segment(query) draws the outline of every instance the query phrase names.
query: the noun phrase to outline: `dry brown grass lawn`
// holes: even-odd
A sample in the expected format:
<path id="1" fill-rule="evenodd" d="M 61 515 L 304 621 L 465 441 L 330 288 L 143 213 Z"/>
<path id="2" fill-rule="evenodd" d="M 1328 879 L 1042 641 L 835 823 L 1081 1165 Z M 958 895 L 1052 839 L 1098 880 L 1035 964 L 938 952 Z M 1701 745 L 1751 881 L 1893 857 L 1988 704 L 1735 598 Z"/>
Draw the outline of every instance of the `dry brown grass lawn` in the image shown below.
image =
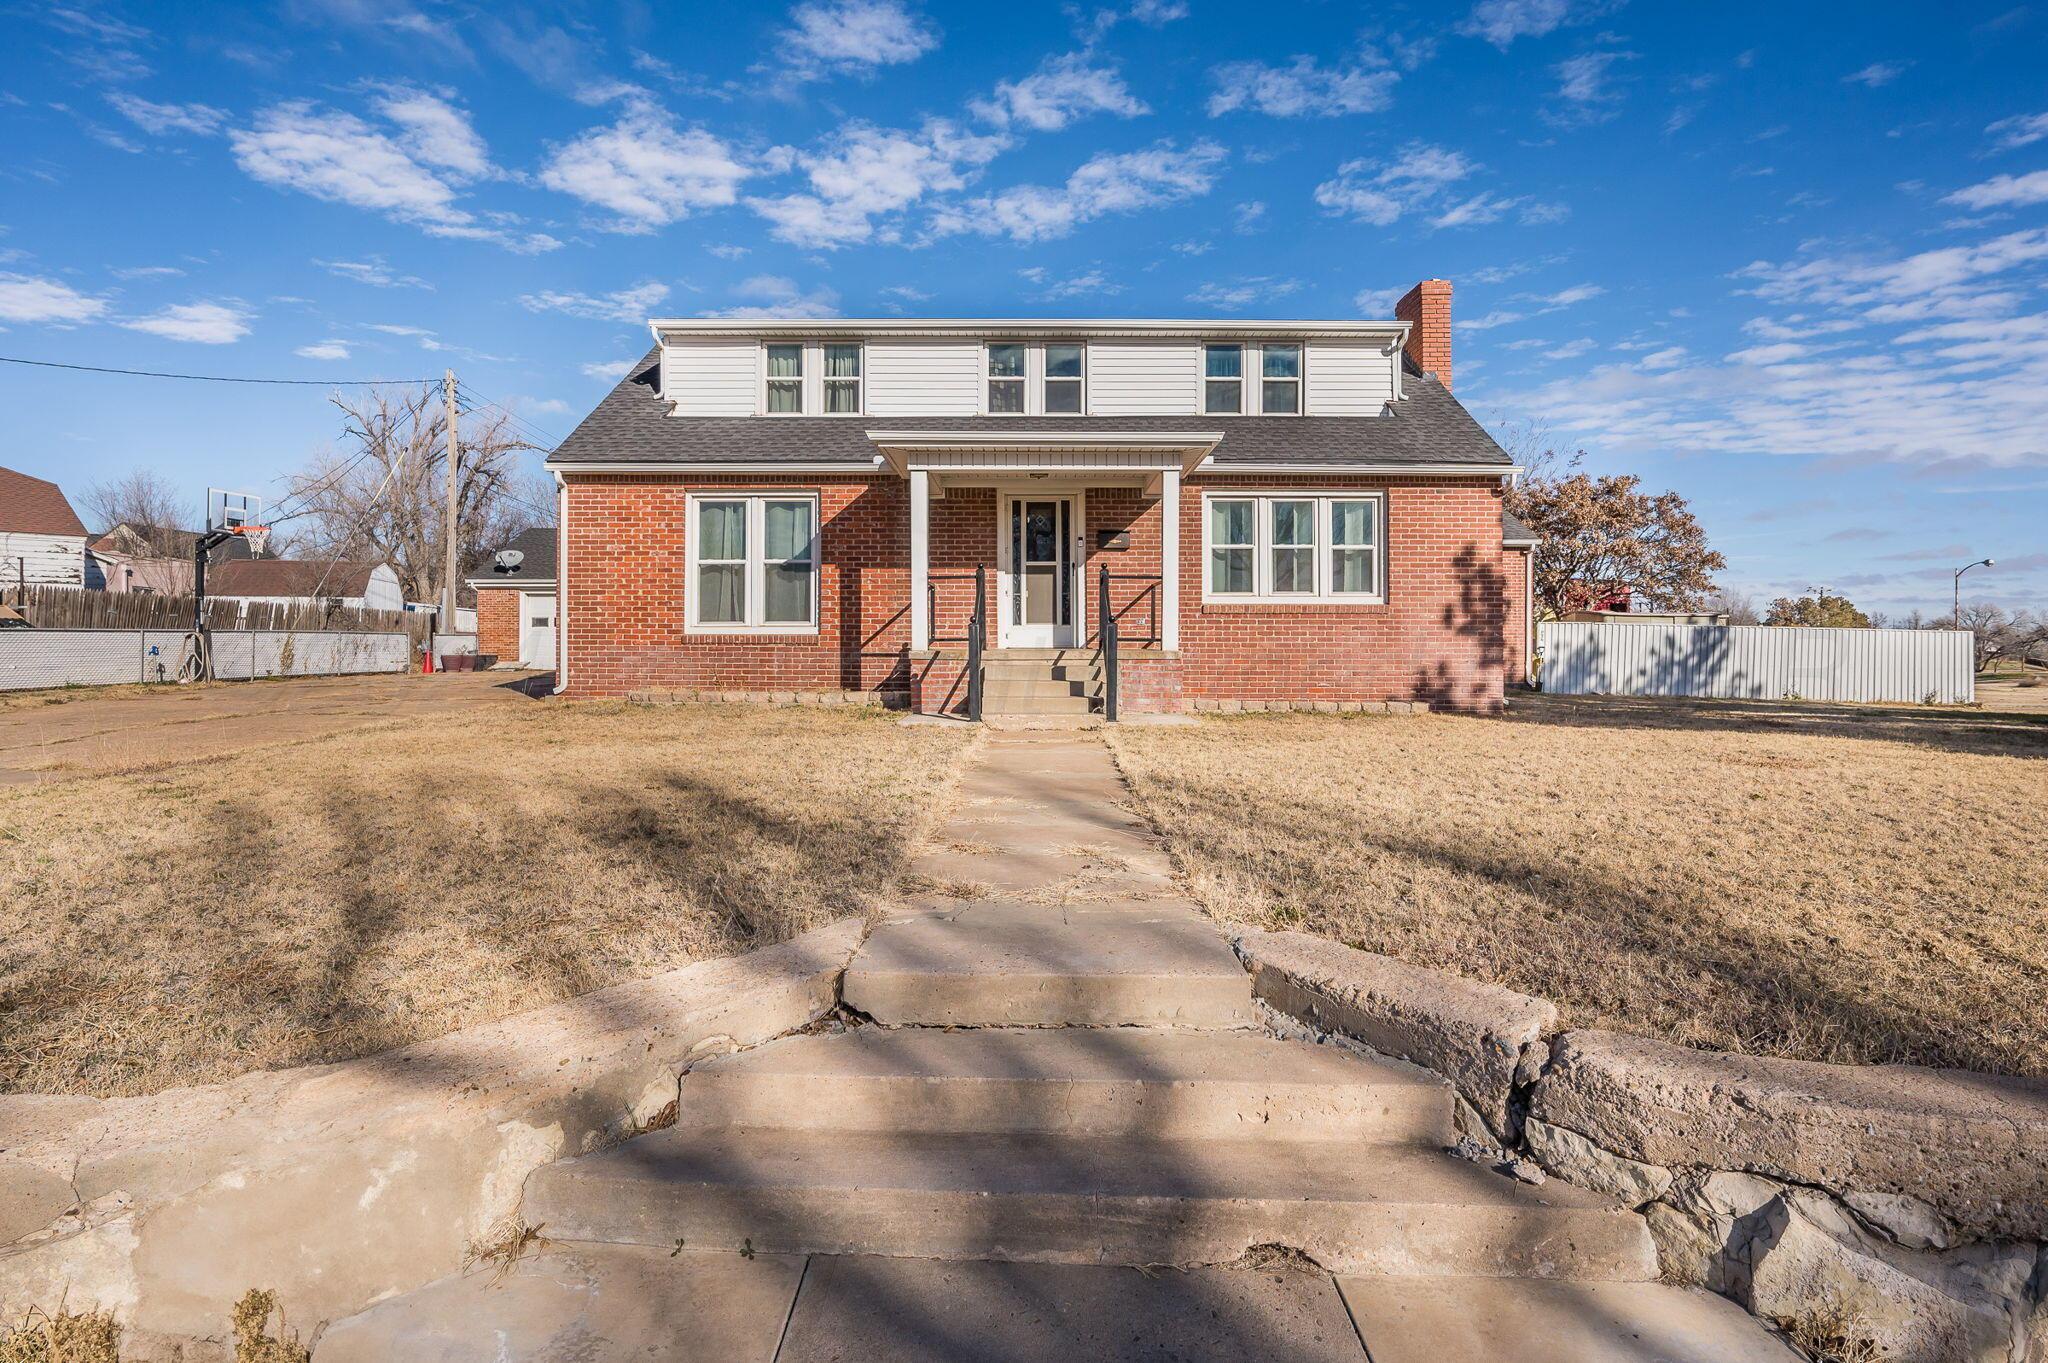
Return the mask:
<path id="1" fill-rule="evenodd" d="M 2048 725 L 2023 720 L 1830 707 L 1722 706 L 1534 698 L 1510 721 L 1450 717 L 1244 716 L 1191 727 L 1112 730 L 1119 758 L 1202 900 L 1233 923 L 1305 931 L 1555 999 L 1570 1025 L 1620 1028 L 1702 1046 L 1833 1061 L 1910 1061 L 2048 1077 L 2048 1008 Z"/>
<path id="2" fill-rule="evenodd" d="M 0 790 L 0 1090 L 125 1095 L 267 1068 L 366 1054 L 693 961 L 765 945 L 873 903 L 901 868 L 933 797 L 968 739 L 957 730 L 901 728 L 890 715 L 853 709 L 649 708 L 549 703 L 503 707 L 254 750 L 232 760 Z"/>

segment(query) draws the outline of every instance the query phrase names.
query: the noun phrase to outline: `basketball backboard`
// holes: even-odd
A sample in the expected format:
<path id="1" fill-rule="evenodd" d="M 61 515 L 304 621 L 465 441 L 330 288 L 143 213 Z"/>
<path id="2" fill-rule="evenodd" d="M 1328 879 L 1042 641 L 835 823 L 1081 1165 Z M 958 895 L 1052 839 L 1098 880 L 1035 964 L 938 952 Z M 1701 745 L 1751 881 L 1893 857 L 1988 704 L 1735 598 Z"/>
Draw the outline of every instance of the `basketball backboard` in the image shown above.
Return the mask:
<path id="1" fill-rule="evenodd" d="M 234 529 L 247 525 L 263 525 L 264 498 L 260 495 L 209 487 L 207 494 L 207 530 Z"/>

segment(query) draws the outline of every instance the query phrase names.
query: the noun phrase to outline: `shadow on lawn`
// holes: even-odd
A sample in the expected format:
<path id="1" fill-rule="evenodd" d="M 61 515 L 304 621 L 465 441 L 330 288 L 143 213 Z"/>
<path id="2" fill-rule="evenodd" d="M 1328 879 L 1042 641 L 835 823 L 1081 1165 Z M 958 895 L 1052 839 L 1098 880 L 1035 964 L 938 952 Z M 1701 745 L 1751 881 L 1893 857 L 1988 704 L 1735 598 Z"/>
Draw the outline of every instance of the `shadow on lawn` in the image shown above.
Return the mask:
<path id="1" fill-rule="evenodd" d="M 1654 697 L 1569 696 L 1520 691 L 1510 697 L 1508 718 L 1514 722 L 1565 727 L 1757 732 L 1900 742 L 1954 752 L 2001 756 L 2048 757 L 2048 716 L 1951 708 L 1866 705 L 1800 701 L 1701 700 Z"/>

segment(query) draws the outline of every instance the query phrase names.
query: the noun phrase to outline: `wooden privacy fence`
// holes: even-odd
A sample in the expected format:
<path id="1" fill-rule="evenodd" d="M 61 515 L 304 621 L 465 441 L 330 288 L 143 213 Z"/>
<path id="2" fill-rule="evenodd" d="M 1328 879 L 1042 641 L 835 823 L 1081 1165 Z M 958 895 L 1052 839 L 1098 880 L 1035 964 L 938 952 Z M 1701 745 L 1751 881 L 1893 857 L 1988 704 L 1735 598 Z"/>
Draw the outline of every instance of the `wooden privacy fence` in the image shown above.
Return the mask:
<path id="1" fill-rule="evenodd" d="M 1780 700 L 1791 698 L 1851 702 L 1974 703 L 1974 644 L 1968 631 L 1743 626 L 1600 622 L 1543 622 L 1539 627 L 1541 689 L 1553 693 Z"/>
<path id="2" fill-rule="evenodd" d="M 0 587 L 0 605 L 17 607 L 38 630 L 117 629 L 190 630 L 196 598 L 188 595 L 161 595 L 145 593 L 112 593 L 52 586 Z M 359 609 L 312 601 L 300 603 L 246 602 L 210 596 L 205 604 L 208 629 L 217 631 L 338 632 L 402 633 L 423 644 L 432 621 L 429 613 Z"/>

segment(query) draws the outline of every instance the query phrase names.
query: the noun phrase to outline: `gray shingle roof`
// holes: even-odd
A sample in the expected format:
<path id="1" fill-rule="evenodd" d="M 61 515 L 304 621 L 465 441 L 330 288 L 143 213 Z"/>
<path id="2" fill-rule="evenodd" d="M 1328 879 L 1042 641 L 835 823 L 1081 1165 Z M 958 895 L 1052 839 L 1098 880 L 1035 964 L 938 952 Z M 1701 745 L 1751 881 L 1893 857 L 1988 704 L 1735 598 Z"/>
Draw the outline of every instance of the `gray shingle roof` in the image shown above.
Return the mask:
<path id="1" fill-rule="evenodd" d="M 1503 511 L 1501 517 L 1503 538 L 1504 542 L 1513 543 L 1518 542 L 1527 543 L 1536 541 L 1540 538 L 1533 530 L 1509 512 Z"/>
<path id="2" fill-rule="evenodd" d="M 692 463 L 709 462 L 855 462 L 871 460 L 877 452 L 866 432 L 884 426 L 931 431 L 1016 431 L 1016 417 L 900 418 L 790 417 L 672 417 L 659 396 L 658 350 L 648 352 L 554 452 L 549 461 L 557 465 L 612 462 Z M 1209 416 L 1046 418 L 1043 425 L 1065 431 L 1221 430 L 1225 435 L 1215 452 L 1215 464 L 1226 467 L 1268 464 L 1386 464 L 1508 466 L 1512 461 L 1447 389 L 1410 367 L 1404 381 L 1405 398 L 1386 416 L 1289 418 Z"/>
<path id="3" fill-rule="evenodd" d="M 552 586 L 556 580 L 557 534 L 551 526 L 524 530 L 499 548 L 519 550 L 524 556 L 517 572 L 500 572 L 495 567 L 495 557 L 470 575 L 469 582 L 478 587 L 544 584 Z"/>

